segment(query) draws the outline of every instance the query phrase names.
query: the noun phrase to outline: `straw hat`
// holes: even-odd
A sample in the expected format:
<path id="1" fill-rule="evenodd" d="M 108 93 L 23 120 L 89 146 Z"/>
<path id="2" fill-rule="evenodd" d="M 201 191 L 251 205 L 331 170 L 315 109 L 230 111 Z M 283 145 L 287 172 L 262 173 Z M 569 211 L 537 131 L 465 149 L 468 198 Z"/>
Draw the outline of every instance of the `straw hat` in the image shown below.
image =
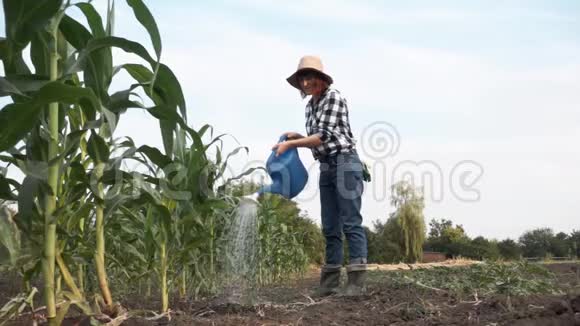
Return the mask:
<path id="1" fill-rule="evenodd" d="M 333 83 L 332 77 L 328 75 L 324 72 L 322 61 L 319 57 L 313 56 L 308 55 L 301 58 L 296 71 L 291 76 L 287 78 L 288 83 L 294 87 L 300 90 L 298 78 L 298 74 L 303 71 L 314 71 L 318 73 L 327 80 L 329 84 Z"/>

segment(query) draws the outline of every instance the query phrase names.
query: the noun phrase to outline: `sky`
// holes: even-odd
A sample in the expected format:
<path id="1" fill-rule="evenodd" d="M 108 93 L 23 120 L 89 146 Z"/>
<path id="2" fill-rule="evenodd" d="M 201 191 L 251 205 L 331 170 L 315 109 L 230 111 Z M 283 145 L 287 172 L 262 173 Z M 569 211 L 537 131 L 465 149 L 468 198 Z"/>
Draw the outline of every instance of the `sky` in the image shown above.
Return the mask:
<path id="1" fill-rule="evenodd" d="M 146 1 L 157 21 L 163 44 L 161 60 L 171 68 L 180 80 L 186 98 L 189 123 L 196 127 L 211 123 L 217 134 L 228 133 L 224 146 L 226 152 L 240 145 L 249 147 L 249 155 L 237 155 L 232 161 L 231 174 L 239 173 L 249 166 L 264 165 L 272 146 L 284 131 L 304 132 L 304 100 L 284 80 L 295 70 L 301 55 L 317 55 L 322 58 L 326 72 L 334 78 L 335 86 L 348 100 L 351 124 L 361 158 L 372 167 L 373 181 L 366 184 L 362 210 L 364 225 L 371 226 L 375 220 L 384 221 L 395 210 L 390 202 L 390 185 L 404 178 L 410 178 L 415 185 L 425 187 L 425 219 L 444 218 L 463 225 L 469 235 L 500 239 L 517 237 L 527 230 L 543 227 L 566 232 L 580 229 L 580 70 L 580 2 L 575 0 L 449 1 L 393 1 L 299 0 L 282 2 L 261 0 L 196 2 L 175 0 L 157 1 Z M 148 144 L 162 148 L 157 122 L 144 112 L 131 111 L 122 117 L 115 134 L 131 136 L 137 144 Z M 314 221 L 320 222 L 320 205 L 317 190 L 318 166 L 308 149 L 299 149 L 300 156 L 310 173 L 309 184 L 296 200 Z M 124 1 L 116 1 L 115 35 L 141 42 L 153 53 L 149 36 L 136 20 Z M 115 64 L 139 61 L 123 51 L 115 51 Z M 121 73 L 114 81 L 113 88 L 125 89 L 132 81 Z M 103 13 L 107 1 L 96 0 L 92 3 Z M 69 13 L 84 22 L 77 9 Z"/>

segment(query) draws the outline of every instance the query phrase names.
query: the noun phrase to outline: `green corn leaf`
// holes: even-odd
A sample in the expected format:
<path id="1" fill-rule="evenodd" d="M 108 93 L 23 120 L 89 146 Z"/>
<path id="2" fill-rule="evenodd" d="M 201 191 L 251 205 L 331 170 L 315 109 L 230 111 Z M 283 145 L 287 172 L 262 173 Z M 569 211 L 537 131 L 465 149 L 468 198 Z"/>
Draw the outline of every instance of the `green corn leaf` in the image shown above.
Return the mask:
<path id="1" fill-rule="evenodd" d="M 88 203 L 85 203 L 73 212 L 67 219 L 67 229 L 70 230 L 79 230 L 80 228 L 80 222 L 83 218 L 86 221 L 89 217 L 91 212 L 94 208 L 92 203 L 86 202 Z"/>
<path id="2" fill-rule="evenodd" d="M 154 68 L 157 62 L 151 57 L 147 51 L 141 44 L 119 37 L 104 37 L 90 40 L 79 54 L 77 60 L 67 65 L 65 69 L 65 75 L 75 73 L 84 70 L 87 64 L 87 61 L 92 52 L 109 47 L 118 47 L 126 52 L 136 54 L 147 62 Z"/>
<path id="3" fill-rule="evenodd" d="M 10 184 L 9 179 L 6 178 L 0 174 L 0 199 L 7 200 L 15 200 L 17 199 L 15 195 L 12 192 L 10 188 Z"/>
<path id="4" fill-rule="evenodd" d="M 149 34 L 158 59 L 158 61 L 161 55 L 162 47 L 160 34 L 156 23 L 154 18 L 149 10 L 145 4 L 140 0 L 127 0 L 128 5 L 132 8 L 136 18 L 145 28 Z"/>
<path id="5" fill-rule="evenodd" d="M 21 93 L 36 92 L 44 86 L 49 82 L 48 77 L 39 75 L 32 74 L 30 75 L 11 75 L 4 78 L 8 82 Z M 26 95 L 25 93 L 21 95 Z"/>
<path id="6" fill-rule="evenodd" d="M 114 73 L 115 74 L 119 72 L 122 69 L 126 70 L 136 81 L 143 84 L 147 84 L 151 80 L 153 76 L 153 72 L 152 72 L 146 67 L 140 64 L 125 64 L 115 68 Z"/>
<path id="7" fill-rule="evenodd" d="M 50 20 L 58 11 L 62 7 L 63 0 L 3 0 L 6 29 L 6 35 L 14 50 L 17 51 L 24 49 L 30 40 L 36 32 L 43 29 L 49 24 Z"/>
<path id="8" fill-rule="evenodd" d="M 156 86 L 162 88 L 166 100 L 164 101 L 167 105 L 163 106 L 172 116 L 177 116 L 177 108 L 180 109 L 181 116 L 177 122 L 172 120 L 164 120 L 160 121 L 160 127 L 165 151 L 169 156 L 173 156 L 174 140 L 174 133 L 178 122 L 184 129 L 189 129 L 186 124 L 186 109 L 185 102 L 181 87 L 177 79 L 171 70 L 165 64 L 160 64 L 157 76 Z"/>
<path id="9" fill-rule="evenodd" d="M 215 143 L 219 141 L 222 145 L 223 147 L 223 142 L 221 138 L 227 135 L 229 135 L 224 133 L 218 136 L 211 140 L 211 142 L 206 145 L 205 146 L 205 150 L 206 150 L 210 147 Z"/>
<path id="10" fill-rule="evenodd" d="M 147 261 L 145 257 L 136 247 L 129 243 L 124 243 L 123 245 L 123 249 L 126 250 L 128 254 L 140 260 L 141 262 L 146 263 Z"/>
<path id="11" fill-rule="evenodd" d="M 133 179 L 133 175 L 124 171 L 117 169 L 109 169 L 105 171 L 104 172 L 101 180 L 103 184 L 110 185 L 116 185 L 117 183 L 118 182 L 122 180 L 127 182 L 131 182 Z"/>
<path id="12" fill-rule="evenodd" d="M 179 126 L 189 134 L 191 135 L 191 133 L 198 134 L 195 130 L 191 129 L 179 115 L 173 110 L 169 109 L 167 105 L 158 105 L 147 109 L 148 113 L 160 120 L 166 120 L 169 122 L 179 124 Z"/>
<path id="13" fill-rule="evenodd" d="M 66 202 L 64 202 L 68 205 L 72 205 L 76 203 L 80 200 L 84 198 L 84 197 L 87 193 L 87 184 L 82 183 L 78 183 L 76 184 L 72 184 L 68 186 L 65 194 L 66 196 Z"/>
<path id="14" fill-rule="evenodd" d="M 41 190 L 41 185 L 42 181 L 38 179 L 31 176 L 26 176 L 23 181 L 18 196 L 18 221 L 24 225 L 26 229 L 30 228 L 34 220 L 38 214 L 35 199 L 40 196 Z"/>
<path id="15" fill-rule="evenodd" d="M 4 151 L 17 144 L 18 141 L 25 137 L 28 132 L 35 126 L 38 120 L 38 117 L 42 109 L 42 106 L 34 105 L 31 103 L 26 103 L 22 104 L 10 104 L 4 107 L 0 112 L 0 128 L 2 132 L 0 135 L 0 152 Z"/>
<path id="16" fill-rule="evenodd" d="M 209 130 L 210 130 L 210 138 L 213 138 L 213 127 L 211 125 L 207 124 L 206 124 L 199 129 L 198 133 L 200 137 L 202 137 L 204 136 L 206 131 Z"/>
<path id="17" fill-rule="evenodd" d="M 168 233 L 171 232 L 171 214 L 167 208 L 168 207 L 166 207 L 162 205 L 155 205 L 155 212 L 156 212 L 160 222 L 161 222 L 160 225 L 162 225 L 164 229 L 164 231 Z"/>
<path id="18" fill-rule="evenodd" d="M 18 74 L 26 75 L 31 73 L 29 68 L 23 58 L 21 50 L 17 51 L 13 51 L 11 43 L 7 40 L 3 38 L 0 38 L 0 58 L 4 64 L 4 69 L 7 76 Z"/>
<path id="19" fill-rule="evenodd" d="M 194 131 L 190 131 L 188 132 L 191 138 L 193 143 L 190 150 L 192 152 L 205 153 L 205 150 L 203 142 L 201 137 L 199 133 Z"/>
<path id="20" fill-rule="evenodd" d="M 102 99 L 107 98 L 105 89 L 108 89 L 112 79 L 112 69 L 113 61 L 111 48 L 107 47 L 96 51 L 90 54 L 88 59 L 94 62 L 90 66 L 90 71 L 89 80 L 85 79 L 87 86 L 92 87 L 98 86 L 103 92 L 100 96 Z M 107 36 L 105 29 L 103 27 L 103 22 L 101 17 L 95 9 L 90 3 L 80 3 L 76 4 L 81 10 L 88 21 L 94 39 L 102 38 Z"/>
<path id="21" fill-rule="evenodd" d="M 152 110 L 148 110 L 151 114 L 161 119 L 160 126 L 165 152 L 168 156 L 172 156 L 174 145 L 174 133 L 178 124 L 189 133 L 193 131 L 186 125 L 186 108 L 183 93 L 180 84 L 170 68 L 165 65 L 160 64 L 156 83 L 153 91 L 149 88 L 145 88 L 145 92 L 154 102 L 157 106 Z M 144 85 L 150 82 L 154 77 L 154 73 L 142 65 L 132 64 L 126 64 L 116 70 L 124 69 L 137 81 Z M 182 115 L 177 114 L 177 107 Z"/>
<path id="22" fill-rule="evenodd" d="M 140 108 L 145 109 L 144 103 L 132 100 L 129 98 L 133 95 L 138 97 L 139 95 L 133 91 L 135 88 L 144 86 L 141 84 L 134 84 L 128 89 L 121 91 L 115 93 L 110 96 L 109 102 L 106 106 L 111 112 L 118 113 L 123 113 L 126 109 L 131 108 Z"/>
<path id="23" fill-rule="evenodd" d="M 218 148 L 217 148 L 215 164 L 218 166 L 221 166 L 222 164 L 222 149 Z"/>
<path id="24" fill-rule="evenodd" d="M 58 82 L 50 82 L 44 86 L 37 92 L 32 100 L 22 103 L 13 103 L 6 106 L 0 111 L 0 129 L 2 132 L 0 135 L 0 151 L 4 151 L 13 146 L 19 141 L 37 124 L 38 118 L 44 106 L 52 102 L 75 103 L 81 103 L 88 109 L 92 111 L 96 111 L 100 109 L 99 101 L 90 89 L 66 85 Z"/>
<path id="25" fill-rule="evenodd" d="M 112 56 L 110 47 L 104 47 L 87 51 L 91 41 L 93 41 L 97 35 L 102 35 L 101 38 L 104 37 L 104 33 L 101 19 L 90 4 L 82 3 L 78 5 L 87 18 L 95 36 L 92 35 L 82 24 L 68 16 L 64 16 L 60 23 L 59 28 L 63 35 L 72 46 L 83 54 L 79 62 L 74 54 L 70 56 L 64 65 L 65 75 L 74 72 L 67 72 L 68 69 L 78 64 L 83 71 L 86 86 L 92 88 L 99 97 L 105 102 L 108 96 L 106 91 L 110 84 L 113 76 L 112 65 Z"/>
<path id="26" fill-rule="evenodd" d="M 59 25 L 59 29 L 62 33 L 66 39 L 73 47 L 79 51 L 86 47 L 87 43 L 93 38 L 93 35 L 80 23 L 69 16 L 68 15 L 64 15 L 61 20 Z"/>
<path id="27" fill-rule="evenodd" d="M 116 1 L 112 0 L 108 9 L 107 7 L 107 15 L 106 34 L 108 36 L 113 36 L 114 24 L 115 6 L 115 2 Z"/>
<path id="28" fill-rule="evenodd" d="M 88 141 L 88 146 L 87 148 L 88 154 L 94 162 L 99 163 L 104 163 L 108 161 L 110 153 L 108 146 L 104 139 L 98 135 L 95 131 L 91 130 L 91 135 Z"/>
<path id="29" fill-rule="evenodd" d="M 18 88 L 5 78 L 4 77 L 0 77 L 0 97 L 3 96 L 13 95 L 14 94 L 22 96 L 27 96 L 21 92 Z"/>
<path id="30" fill-rule="evenodd" d="M 139 147 L 137 151 L 142 153 L 146 155 L 152 162 L 160 168 L 162 169 L 173 162 L 170 158 L 163 154 L 156 148 L 146 145 L 142 145 L 144 146 Z"/>
<path id="31" fill-rule="evenodd" d="M 217 175 L 216 178 L 217 179 L 222 176 L 225 171 L 225 170 L 227 167 L 228 160 L 233 156 L 238 154 L 241 150 L 245 150 L 246 154 L 250 153 L 248 147 L 242 146 L 240 146 L 228 154 L 225 160 L 221 165 L 220 167 Z M 216 162 L 216 164 L 218 164 L 219 165 L 220 164 Z M 218 153 L 221 153 L 219 150 Z"/>
<path id="32" fill-rule="evenodd" d="M 82 12 L 85 16 L 90 27 L 93 35 L 97 38 L 107 36 L 104 28 L 102 19 L 91 3 L 78 3 L 74 5 L 76 5 Z"/>
<path id="33" fill-rule="evenodd" d="M 36 33 L 35 33 L 31 40 L 30 54 L 32 62 L 35 68 L 35 73 L 39 75 L 46 76 L 48 77 L 50 74 L 50 63 L 49 44 L 53 41 L 51 34 L 44 30 L 42 30 Z"/>
<path id="34" fill-rule="evenodd" d="M 72 152 L 76 151 L 80 146 L 80 140 L 83 138 L 87 131 L 86 129 L 81 129 L 79 130 L 73 131 L 66 135 L 65 146 L 65 148 L 63 152 L 63 157 L 72 154 Z"/>
<path id="35" fill-rule="evenodd" d="M 187 121 L 186 105 L 185 100 L 181 86 L 177 78 L 169 67 L 164 64 L 160 64 L 159 69 L 157 76 L 156 82 L 163 90 L 169 100 L 168 103 L 173 107 L 177 106 L 180 110 L 181 117 L 185 121 Z"/>
<path id="36" fill-rule="evenodd" d="M 169 157 L 173 157 L 174 139 L 174 131 L 176 127 L 176 123 L 172 121 L 164 120 L 160 120 L 159 123 L 161 131 L 163 144 L 164 146 L 165 152 Z"/>

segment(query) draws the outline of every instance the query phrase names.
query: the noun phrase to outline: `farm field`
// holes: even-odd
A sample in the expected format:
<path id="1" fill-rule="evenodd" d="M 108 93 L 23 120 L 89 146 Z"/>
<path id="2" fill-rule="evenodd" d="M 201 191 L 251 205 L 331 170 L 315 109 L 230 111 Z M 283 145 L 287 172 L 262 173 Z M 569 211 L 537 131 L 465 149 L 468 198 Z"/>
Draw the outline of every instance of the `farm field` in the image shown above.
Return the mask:
<path id="1" fill-rule="evenodd" d="M 0 325 L 580 325 L 580 232 L 573 206 L 552 204 L 573 194 L 579 181 L 568 181 L 569 190 L 549 184 L 578 174 L 549 175 L 536 185 L 537 166 L 558 167 L 566 161 L 575 172 L 577 156 L 523 168 L 519 144 L 499 141 L 504 148 L 481 152 L 482 136 L 495 131 L 499 107 L 488 116 L 493 123 L 465 138 L 472 125 L 487 125 L 470 114 L 455 114 L 467 108 L 483 114 L 480 106 L 496 108 L 495 102 L 527 108 L 519 98 L 541 93 L 537 89 L 554 87 L 554 98 L 529 99 L 565 122 L 579 120 L 553 111 L 553 102 L 576 103 L 578 81 L 569 66 L 534 66 L 529 72 L 519 71 L 520 58 L 513 62 L 512 73 L 477 63 L 477 70 L 454 64 L 458 56 L 441 56 L 439 47 L 420 45 L 418 49 L 433 51 L 422 57 L 397 46 L 389 66 L 360 70 L 353 82 L 353 111 L 342 101 L 320 99 L 340 92 L 329 91 L 334 81 L 320 69 L 301 65 L 295 73 L 302 86 L 283 91 L 290 56 L 297 56 L 310 42 L 292 44 L 303 35 L 255 37 L 243 31 L 251 20 L 229 25 L 210 15 L 199 22 L 205 7 L 193 2 L 173 3 L 148 0 L 2 0 L 0 50 Z M 423 174 L 398 169 L 408 161 L 404 153 L 393 161 L 401 143 L 398 130 L 388 120 L 415 121 L 404 127 L 405 153 L 418 153 L 416 166 L 434 162 L 433 176 L 449 175 L 449 199 L 438 198 L 438 191 L 406 177 Z M 307 80 L 318 84 L 308 107 L 329 116 L 330 123 L 308 123 L 305 137 L 293 130 L 301 128 Z M 343 291 L 349 270 L 349 293 L 365 290 L 358 296 L 316 294 L 321 277 L 324 289 L 335 291 L 339 268 L 344 265 L 341 282 Z M 326 60 L 329 47 L 316 41 L 327 62 L 352 68 L 352 53 L 346 52 Z M 506 122 L 506 140 L 517 134 L 523 144 L 536 144 L 537 128 L 530 128 L 530 138 Z M 558 122 L 551 123 L 566 137 L 548 137 L 547 150 L 576 148 L 561 141 L 570 138 Z M 250 23 L 273 23 L 254 30 L 273 32 L 273 27 L 292 26 L 271 13 Z M 386 60 L 371 41 L 345 47 Z M 485 83 L 470 84 L 465 100 L 456 100 L 462 75 L 471 83 L 483 77 Z M 436 119 L 411 109 L 424 107 L 442 109 Z M 484 190 L 476 187 L 485 162 L 500 161 L 500 164 L 486 166 Z M 523 89 L 507 102 L 504 97 L 516 80 Z M 340 176 L 351 163 L 362 168 L 352 178 Z M 504 185 L 513 178 L 513 185 L 527 185 L 528 196 Z M 401 84 L 400 80 L 428 81 L 426 91 L 418 92 L 415 81 Z M 455 76 L 459 79 L 451 84 L 424 76 Z M 284 161 L 292 161 L 300 170 L 272 168 Z M 350 181 L 356 182 L 354 199 L 342 192 Z M 350 131 L 349 112 L 357 115 L 356 136 Z M 391 97 L 403 93 L 402 102 L 382 99 L 385 89 Z M 362 162 L 342 162 L 338 157 L 359 155 Z M 424 127 L 424 120 L 442 123 L 432 130 Z M 514 125 L 521 126 L 521 113 L 513 111 Z M 231 9 L 221 3 L 214 10 L 229 14 Z M 359 101 L 366 94 L 379 96 L 379 100 Z M 298 149 L 310 151 L 308 159 L 298 157 Z M 357 34 L 340 19 L 342 31 Z M 325 173 L 335 190 L 326 192 Z M 408 102 L 409 98 L 426 99 L 425 104 Z M 437 164 L 454 166 L 449 174 Z M 537 149 L 534 159 L 550 151 Z M 374 81 L 378 75 L 396 79 Z M 375 102 L 386 106 L 369 110 Z M 563 100 L 567 84 L 570 99 Z M 503 153 L 514 154 L 509 163 Z M 383 167 L 394 175 L 382 174 Z M 343 145 L 340 137 L 351 139 Z"/>
<path id="2" fill-rule="evenodd" d="M 453 265 L 423 269 L 393 271 L 377 270 L 369 273 L 367 294 L 359 297 L 333 296 L 319 299 L 312 294 L 318 280 L 317 270 L 311 270 L 302 278 L 279 285 L 264 287 L 258 291 L 255 304 L 236 304 L 219 297 L 172 302 L 171 319 L 152 313 L 160 303 L 155 298 L 127 297 L 121 302 L 129 311 L 130 316 L 122 325 L 341 325 L 577 325 L 579 321 L 580 303 L 579 263 L 568 262 L 540 265 L 507 264 L 510 268 L 502 269 L 499 264 L 478 264 L 470 266 Z M 63 324 L 72 325 L 88 325 L 88 318 L 70 318 Z M 513 278 L 513 283 L 502 285 L 495 284 L 500 277 L 506 279 Z M 1 297 L 6 298 L 11 294 L 5 292 L 8 285 L 3 280 Z M 8 325 L 28 325 L 27 321 L 22 320 Z M 490 279 L 478 279 L 485 275 Z"/>

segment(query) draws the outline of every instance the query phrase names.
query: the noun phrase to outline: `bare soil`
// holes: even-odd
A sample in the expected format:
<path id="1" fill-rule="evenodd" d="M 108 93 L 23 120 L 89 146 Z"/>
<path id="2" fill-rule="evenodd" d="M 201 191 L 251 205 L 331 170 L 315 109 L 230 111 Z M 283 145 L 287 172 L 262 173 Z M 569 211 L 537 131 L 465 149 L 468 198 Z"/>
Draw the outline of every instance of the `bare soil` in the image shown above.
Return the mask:
<path id="1" fill-rule="evenodd" d="M 527 325 L 580 325 L 580 263 L 562 263 L 545 265 L 558 276 L 558 283 L 566 294 L 562 295 L 540 295 L 516 298 L 511 298 L 509 305 L 506 297 L 496 296 L 484 298 L 473 298 L 461 301 L 445 292 L 427 289 L 411 285 L 399 285 L 389 282 L 389 271 L 377 271 L 369 273 L 367 294 L 356 297 L 335 296 L 322 298 L 315 297 L 314 293 L 318 280 L 318 273 L 314 271 L 302 279 L 279 286 L 262 289 L 257 293 L 256 304 L 235 304 L 221 298 L 212 298 L 196 301 L 174 301 L 170 320 L 165 316 L 159 316 L 154 320 L 148 320 L 143 316 L 134 315 L 123 323 L 123 325 Z M 156 310 L 160 304 L 152 299 L 132 297 L 121 303 L 131 311 Z M 89 325 L 89 319 L 69 319 L 66 325 Z M 0 281 L 0 291 L 4 289 Z"/>

